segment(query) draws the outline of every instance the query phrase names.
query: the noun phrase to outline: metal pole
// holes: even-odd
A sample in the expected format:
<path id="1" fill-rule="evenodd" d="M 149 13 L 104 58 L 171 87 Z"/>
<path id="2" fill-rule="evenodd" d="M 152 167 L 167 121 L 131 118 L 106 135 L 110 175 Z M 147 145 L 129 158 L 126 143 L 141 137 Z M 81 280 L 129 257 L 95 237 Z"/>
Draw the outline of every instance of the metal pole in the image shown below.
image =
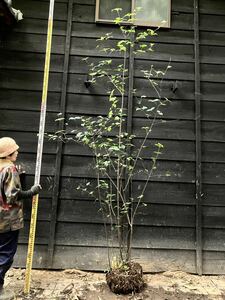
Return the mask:
<path id="1" fill-rule="evenodd" d="M 41 111 L 39 129 L 38 143 L 37 152 L 36 164 L 35 175 L 35 179 L 34 183 L 39 185 L 40 181 L 41 169 L 43 148 L 44 134 L 46 114 L 47 104 L 47 98 L 48 88 L 49 74 L 50 64 L 51 50 L 52 38 L 53 24 L 54 4 L 54 0 L 50 0 L 49 12 L 48 25 L 47 42 L 46 49 L 45 64 L 42 96 Z M 27 259 L 26 266 L 25 282 L 24 289 L 24 293 L 27 294 L 30 292 L 31 273 L 33 258 L 34 246 L 36 227 L 37 216 L 38 204 L 38 200 L 39 198 L 37 194 L 32 200 L 32 207 L 30 228 Z"/>

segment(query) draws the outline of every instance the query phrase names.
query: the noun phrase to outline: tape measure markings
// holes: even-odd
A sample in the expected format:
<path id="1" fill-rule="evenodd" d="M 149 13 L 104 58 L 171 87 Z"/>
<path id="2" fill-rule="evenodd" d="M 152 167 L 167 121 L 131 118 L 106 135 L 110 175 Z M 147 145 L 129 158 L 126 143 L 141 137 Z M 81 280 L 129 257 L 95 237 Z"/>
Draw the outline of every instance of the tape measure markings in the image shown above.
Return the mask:
<path id="1" fill-rule="evenodd" d="M 50 63 L 51 49 L 52 40 L 53 20 L 54 4 L 54 0 L 50 0 L 49 14 L 48 29 L 46 50 L 45 65 L 44 72 L 43 87 L 42 96 L 41 111 L 39 129 L 38 143 L 35 173 L 35 179 L 34 183 L 39 185 L 40 181 L 43 148 L 44 134 L 46 114 L 48 86 L 49 76 Z M 35 195 L 32 200 L 32 206 L 30 226 L 29 236 L 27 257 L 25 278 L 24 293 L 27 294 L 30 292 L 31 278 L 31 274 L 33 259 L 34 249 L 34 245 L 36 229 L 37 218 L 38 206 L 38 202 L 39 196 Z"/>

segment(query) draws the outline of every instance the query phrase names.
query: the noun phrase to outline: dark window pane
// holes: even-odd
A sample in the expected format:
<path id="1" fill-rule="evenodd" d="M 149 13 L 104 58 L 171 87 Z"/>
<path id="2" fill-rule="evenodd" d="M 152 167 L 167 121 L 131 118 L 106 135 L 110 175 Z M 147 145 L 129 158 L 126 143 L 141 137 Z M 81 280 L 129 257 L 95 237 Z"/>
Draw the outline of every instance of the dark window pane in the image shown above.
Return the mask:
<path id="1" fill-rule="evenodd" d="M 121 16 L 125 15 L 126 13 L 131 12 L 131 0 L 100 0 L 99 11 L 99 19 L 108 20 L 113 20 L 118 16 L 116 12 L 112 12 L 112 9 L 117 8 L 122 8 L 122 11 L 120 12 Z"/>

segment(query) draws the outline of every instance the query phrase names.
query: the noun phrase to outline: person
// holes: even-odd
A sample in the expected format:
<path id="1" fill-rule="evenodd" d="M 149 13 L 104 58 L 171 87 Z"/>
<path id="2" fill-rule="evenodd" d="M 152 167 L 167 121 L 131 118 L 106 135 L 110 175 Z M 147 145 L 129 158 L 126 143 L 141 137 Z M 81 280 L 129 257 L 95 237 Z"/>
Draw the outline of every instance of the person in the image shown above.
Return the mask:
<path id="1" fill-rule="evenodd" d="M 39 193 L 41 189 L 41 185 L 34 185 L 27 191 L 22 190 L 20 180 L 19 171 L 15 163 L 17 159 L 19 146 L 17 144 L 15 140 L 9 137 L 0 138 L 0 295 L 5 293 L 3 288 L 5 275 L 12 265 L 14 256 L 17 250 L 19 230 L 24 227 L 23 216 L 23 199 L 30 198 Z"/>

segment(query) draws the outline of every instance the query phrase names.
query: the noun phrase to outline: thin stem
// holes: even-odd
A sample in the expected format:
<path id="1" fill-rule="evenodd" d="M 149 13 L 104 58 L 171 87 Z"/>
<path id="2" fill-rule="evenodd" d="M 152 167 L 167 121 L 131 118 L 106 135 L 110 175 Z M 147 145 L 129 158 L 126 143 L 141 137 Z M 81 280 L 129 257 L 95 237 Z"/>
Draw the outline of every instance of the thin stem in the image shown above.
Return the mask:
<path id="1" fill-rule="evenodd" d="M 103 216 L 103 221 L 105 233 L 107 244 L 107 249 L 108 263 L 111 270 L 111 263 L 109 249 L 110 249 L 109 245 L 109 241 L 107 227 L 106 222 L 104 216 L 104 210 L 102 205 L 101 196 L 100 187 L 99 189 L 100 185 L 100 181 L 99 172 L 97 172 L 97 181 L 98 197 L 101 209 Z M 98 159 L 96 156 L 96 162 L 98 165 Z"/>
<path id="2" fill-rule="evenodd" d="M 117 186 L 107 172 L 105 172 L 105 174 L 108 178 L 112 184 L 115 188 L 117 191 L 118 189 L 118 187 Z M 122 194 L 120 190 L 119 191 L 120 199 L 121 199 L 123 204 L 127 204 L 126 203 L 125 199 L 124 199 Z M 128 217 L 129 223 L 130 225 L 130 220 Z"/>
<path id="3" fill-rule="evenodd" d="M 157 112 L 158 108 L 162 105 L 159 103 L 159 106 L 158 104 L 156 111 L 155 109 L 154 118 L 153 117 L 152 122 L 150 128 L 148 130 L 142 143 L 138 150 L 138 152 L 135 158 L 133 166 L 133 170 L 135 169 L 137 162 L 140 158 L 141 151 L 142 151 L 148 137 L 152 130 L 153 126 L 155 123 L 157 116 L 158 113 Z M 133 176 L 133 172 L 129 174 L 127 182 L 124 188 L 124 190 L 126 190 L 130 181 L 131 177 Z"/>
<path id="4" fill-rule="evenodd" d="M 141 195 L 143 195 L 146 189 L 148 183 L 150 179 L 155 168 L 156 162 L 158 158 L 159 154 L 158 152 L 160 151 L 157 151 L 157 154 L 153 161 L 152 167 L 148 175 L 148 177 L 143 188 Z M 142 198 L 140 196 L 137 204 L 134 210 L 133 214 L 131 218 L 132 219 L 132 223 L 133 225 L 134 218 L 136 214 L 138 208 L 141 202 Z M 160 149 L 158 146 L 158 150 Z"/>

